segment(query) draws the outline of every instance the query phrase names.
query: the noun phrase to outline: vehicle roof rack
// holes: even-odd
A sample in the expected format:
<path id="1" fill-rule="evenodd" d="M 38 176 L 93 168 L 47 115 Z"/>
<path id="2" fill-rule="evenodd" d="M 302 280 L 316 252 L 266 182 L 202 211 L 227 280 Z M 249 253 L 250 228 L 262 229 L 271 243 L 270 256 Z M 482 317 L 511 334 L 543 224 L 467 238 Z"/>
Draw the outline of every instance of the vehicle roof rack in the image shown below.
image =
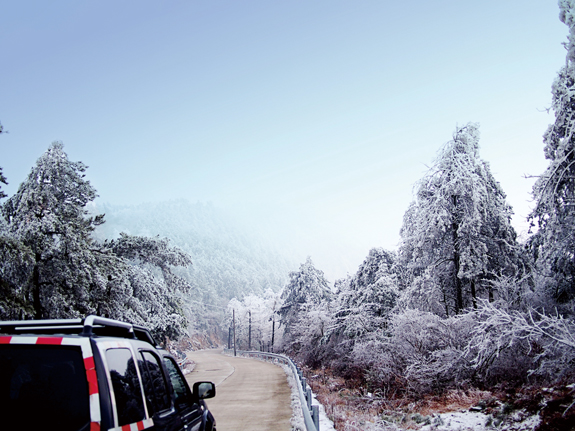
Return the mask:
<path id="1" fill-rule="evenodd" d="M 111 336 L 143 340 L 157 347 L 157 344 L 148 329 L 142 326 L 98 316 L 91 315 L 83 319 L 61 319 L 39 320 L 5 321 L 0 321 L 0 333 L 11 334 L 77 334 L 83 336 L 90 337 L 94 335 L 103 336 Z"/>

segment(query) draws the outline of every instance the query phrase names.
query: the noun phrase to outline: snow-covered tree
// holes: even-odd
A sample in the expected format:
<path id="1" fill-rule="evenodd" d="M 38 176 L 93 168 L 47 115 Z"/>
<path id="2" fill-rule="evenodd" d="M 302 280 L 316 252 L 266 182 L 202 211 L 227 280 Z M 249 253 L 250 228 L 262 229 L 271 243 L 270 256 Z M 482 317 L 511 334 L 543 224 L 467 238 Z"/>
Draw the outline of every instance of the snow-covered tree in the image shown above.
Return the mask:
<path id="1" fill-rule="evenodd" d="M 25 182 L 20 185 L 18 192 L 7 200 L 1 208 L 7 223 L 7 232 L 24 247 L 32 256 L 27 283 L 21 287 L 23 295 L 31 304 L 35 318 L 57 318 L 76 317 L 96 312 L 98 302 L 104 292 L 112 288 L 114 273 L 112 267 L 105 262 L 113 257 L 94 243 L 90 235 L 96 225 L 103 223 L 103 216 L 86 217 L 85 206 L 96 197 L 96 191 L 84 177 L 86 167 L 83 163 L 69 161 L 61 143 L 55 141 L 38 161 Z"/>
<path id="2" fill-rule="evenodd" d="M 156 336 L 162 337 L 178 338 L 185 333 L 187 324 L 181 296 L 189 291 L 190 287 L 185 280 L 174 274 L 172 268 L 176 266 L 188 266 L 192 264 L 190 256 L 178 248 L 170 245 L 168 239 L 156 237 L 141 237 L 121 233 L 119 238 L 105 243 L 116 256 L 127 261 L 127 275 L 132 291 L 132 296 L 129 300 L 127 310 L 131 310 L 134 315 L 130 320 L 148 326 Z"/>
<path id="3" fill-rule="evenodd" d="M 29 270 L 33 262 L 33 255 L 30 248 L 23 244 L 7 231 L 6 226 L 3 219 L 0 222 L 0 319 L 5 320 L 17 320 L 35 314 L 31 304 L 27 301 L 26 286 L 31 275 Z"/>
<path id="4" fill-rule="evenodd" d="M 332 317 L 331 302 L 327 300 L 319 303 L 315 303 L 307 302 L 301 305 L 298 313 L 296 319 L 291 326 L 290 331 L 284 339 L 283 345 L 289 349 L 291 353 L 295 354 L 307 364 L 317 369 L 324 359 L 328 332 Z"/>
<path id="5" fill-rule="evenodd" d="M 452 140 L 443 146 L 437 158 L 426 174 L 416 185 L 416 200 L 406 212 L 401 233 L 402 241 L 399 254 L 400 263 L 406 267 L 408 279 L 402 281 L 408 288 L 404 294 L 410 305 L 445 315 L 457 314 L 469 306 L 477 306 L 477 297 L 486 296 L 493 299 L 496 294 L 487 281 L 499 275 L 516 273 L 522 269 L 521 249 L 516 245 L 516 234 L 510 223 L 512 211 L 499 184 L 491 174 L 488 163 L 479 158 L 479 132 L 477 124 L 470 123 L 456 129 Z M 433 301 L 442 308 L 433 305 Z"/>
<path id="6" fill-rule="evenodd" d="M 350 344 L 359 341 L 367 334 L 385 330 L 391 310 L 395 306 L 398 295 L 397 282 L 396 276 L 392 273 L 395 257 L 392 253 L 380 248 L 373 248 L 369 253 L 355 275 L 338 284 L 338 289 L 334 307 L 334 320 L 330 329 L 333 336 L 341 336 Z"/>
<path id="7" fill-rule="evenodd" d="M 235 314 L 236 345 L 241 349 L 248 350 L 258 350 L 262 351 L 273 350 L 272 340 L 275 335 L 275 318 L 276 308 L 279 301 L 278 295 L 270 289 L 267 289 L 262 296 L 251 294 L 245 296 L 241 302 L 234 297 L 228 304 L 228 327 L 232 327 L 232 318 Z"/>
<path id="8" fill-rule="evenodd" d="M 298 332 L 295 327 L 296 323 L 301 324 L 306 324 L 301 318 L 302 312 L 308 313 L 311 310 L 331 300 L 332 293 L 328 281 L 326 280 L 322 271 L 315 268 L 309 256 L 305 263 L 301 264 L 299 270 L 290 273 L 290 279 L 288 283 L 282 291 L 278 313 L 280 317 L 280 325 L 284 327 L 284 337 L 283 341 L 285 349 L 292 349 L 292 345 L 295 341 L 294 334 Z"/>
<path id="9" fill-rule="evenodd" d="M 538 231 L 532 242 L 539 270 L 547 279 L 545 286 L 547 293 L 557 301 L 562 302 L 575 298 L 575 2 L 571 0 L 559 0 L 560 18 L 569 28 L 569 35 L 566 45 L 567 51 L 566 64 L 559 72 L 552 86 L 552 107 L 555 112 L 555 122 L 549 126 L 544 135 L 544 153 L 549 162 L 547 169 L 538 179 L 533 190 L 537 205 L 531 215 L 532 220 L 538 224 Z"/>

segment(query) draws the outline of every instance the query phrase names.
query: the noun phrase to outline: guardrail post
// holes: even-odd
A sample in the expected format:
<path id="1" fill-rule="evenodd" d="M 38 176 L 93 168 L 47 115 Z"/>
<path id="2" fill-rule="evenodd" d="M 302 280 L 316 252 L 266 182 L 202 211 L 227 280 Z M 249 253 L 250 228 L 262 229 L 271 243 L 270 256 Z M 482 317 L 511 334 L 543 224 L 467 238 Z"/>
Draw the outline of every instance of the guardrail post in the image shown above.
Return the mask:
<path id="1" fill-rule="evenodd" d="M 312 418 L 317 431 L 320 431 L 319 422 L 319 406 L 317 405 L 313 405 L 312 408 Z"/>
<path id="2" fill-rule="evenodd" d="M 312 410 L 312 399 L 311 388 L 307 386 L 306 390 L 307 406 L 309 411 L 311 412 Z"/>

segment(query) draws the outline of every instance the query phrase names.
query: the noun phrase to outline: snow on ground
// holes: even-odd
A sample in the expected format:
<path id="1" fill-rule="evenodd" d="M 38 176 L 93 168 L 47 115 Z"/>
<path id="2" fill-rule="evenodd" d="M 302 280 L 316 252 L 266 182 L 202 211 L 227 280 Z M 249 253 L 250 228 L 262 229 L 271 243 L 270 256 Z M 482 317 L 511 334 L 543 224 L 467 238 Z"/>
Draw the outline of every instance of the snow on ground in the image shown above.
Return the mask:
<path id="1" fill-rule="evenodd" d="M 292 431 L 306 431 L 302 410 L 302 406 L 300 401 L 299 394 L 298 386 L 294 376 L 292 370 L 288 365 L 282 364 L 277 364 L 282 368 L 286 374 L 288 384 L 291 390 L 291 398 L 292 416 L 290 422 L 292 427 Z"/>
<path id="2" fill-rule="evenodd" d="M 334 425 L 332 421 L 328 418 L 324 407 L 316 398 L 315 394 L 312 391 L 312 405 L 317 405 L 319 408 L 319 431 L 335 431 Z"/>
<path id="3" fill-rule="evenodd" d="M 473 412 L 449 412 L 451 413 L 446 413 L 434 415 L 433 419 L 431 420 L 432 424 L 426 425 L 421 428 L 422 431 L 429 431 L 433 430 L 435 431 L 468 430 L 474 430 L 481 431 L 486 429 L 486 425 L 489 417 L 481 413 Z"/>
<path id="4" fill-rule="evenodd" d="M 423 426 L 419 431 L 484 431 L 496 429 L 502 431 L 525 431 L 532 430 L 538 425 L 540 420 L 537 415 L 525 416 L 519 414 L 502 423 L 490 415 L 486 415 L 479 412 L 463 411 L 465 412 L 452 412 L 432 415 L 431 423 Z"/>
<path id="5" fill-rule="evenodd" d="M 288 379 L 288 383 L 292 392 L 291 397 L 292 401 L 291 404 L 293 412 L 291 422 L 293 430 L 300 430 L 305 431 L 306 429 L 303 418 L 302 407 L 299 397 L 299 391 L 291 367 L 283 364 L 279 364 L 285 371 Z M 319 431 L 335 431 L 333 422 L 327 417 L 324 406 L 317 400 L 315 395 L 312 391 L 312 405 L 317 405 L 319 410 Z"/>

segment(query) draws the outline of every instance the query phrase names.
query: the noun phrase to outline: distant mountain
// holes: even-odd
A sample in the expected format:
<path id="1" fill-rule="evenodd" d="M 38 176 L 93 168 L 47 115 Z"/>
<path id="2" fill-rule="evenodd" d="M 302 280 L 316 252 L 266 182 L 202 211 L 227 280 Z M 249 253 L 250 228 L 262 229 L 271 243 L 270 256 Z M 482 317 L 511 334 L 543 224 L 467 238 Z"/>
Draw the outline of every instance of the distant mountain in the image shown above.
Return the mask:
<path id="1" fill-rule="evenodd" d="M 204 326 L 206 319 L 219 319 L 223 317 L 222 312 L 215 312 L 220 307 L 225 307 L 230 299 L 234 297 L 241 299 L 245 295 L 251 293 L 260 294 L 269 288 L 276 292 L 284 286 L 288 279 L 288 273 L 298 267 L 298 263 L 281 253 L 280 246 L 258 231 L 257 226 L 245 222 L 241 222 L 231 214 L 210 204 L 194 203 L 184 200 L 142 204 L 134 206 L 126 206 L 106 204 L 97 204 L 90 208 L 91 212 L 105 214 L 106 223 L 98 227 L 95 236 L 101 240 L 118 238 L 120 231 L 134 235 L 168 237 L 172 245 L 179 247 L 191 255 L 193 265 L 185 269 L 176 268 L 175 272 L 189 281 L 192 286 L 192 292 L 189 298 L 185 298 L 191 309 L 185 311 L 196 315 L 191 317 L 199 328 Z M 202 318 L 197 317 L 198 313 L 203 314 Z M 208 312 L 207 307 L 213 311 Z"/>

